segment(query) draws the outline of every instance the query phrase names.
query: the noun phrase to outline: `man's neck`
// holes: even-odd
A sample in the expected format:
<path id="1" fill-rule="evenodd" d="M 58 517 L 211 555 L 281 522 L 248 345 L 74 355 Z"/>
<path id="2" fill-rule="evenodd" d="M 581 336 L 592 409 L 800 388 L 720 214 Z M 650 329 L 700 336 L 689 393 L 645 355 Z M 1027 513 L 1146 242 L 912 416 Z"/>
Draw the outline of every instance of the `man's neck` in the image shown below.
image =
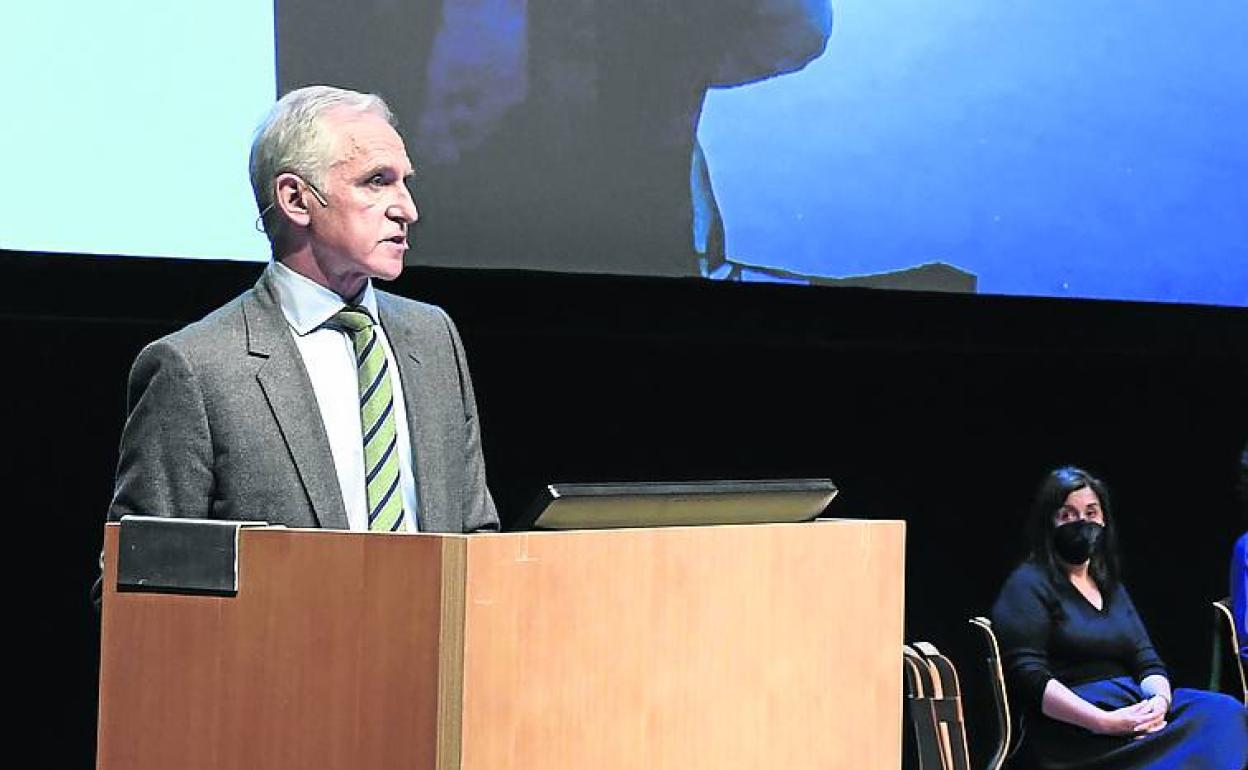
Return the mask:
<path id="1" fill-rule="evenodd" d="M 336 293 L 348 304 L 352 303 L 358 300 L 367 285 L 367 279 L 362 277 L 357 280 L 352 280 L 344 285 L 323 271 L 310 249 L 303 249 L 276 259 L 289 269 Z"/>

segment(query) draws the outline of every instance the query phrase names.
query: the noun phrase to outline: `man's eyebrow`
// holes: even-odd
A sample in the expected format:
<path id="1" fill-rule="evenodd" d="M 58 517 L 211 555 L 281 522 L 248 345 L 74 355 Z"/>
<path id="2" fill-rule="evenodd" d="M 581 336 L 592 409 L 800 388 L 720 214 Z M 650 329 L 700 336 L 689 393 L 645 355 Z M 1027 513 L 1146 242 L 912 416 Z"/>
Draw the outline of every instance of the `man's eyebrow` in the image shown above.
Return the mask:
<path id="1" fill-rule="evenodd" d="M 397 178 L 402 176 L 394 165 L 384 163 L 380 163 L 367 168 L 360 172 L 359 179 L 369 179 L 379 174 L 385 176 L 392 176 Z"/>

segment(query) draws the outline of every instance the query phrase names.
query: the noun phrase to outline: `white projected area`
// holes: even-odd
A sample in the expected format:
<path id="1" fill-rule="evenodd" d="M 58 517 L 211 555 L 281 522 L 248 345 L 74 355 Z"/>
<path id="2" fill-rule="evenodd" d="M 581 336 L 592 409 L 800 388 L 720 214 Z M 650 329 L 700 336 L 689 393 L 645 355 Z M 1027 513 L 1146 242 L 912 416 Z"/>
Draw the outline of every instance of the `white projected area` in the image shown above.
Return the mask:
<path id="1" fill-rule="evenodd" d="M 50 0 L 38 3 L 6 3 L 0 14 L 0 69 L 7 94 L 4 120 L 0 122 L 0 150 L 8 182 L 0 190 L 0 248 L 54 252 L 240 259 L 267 259 L 267 241 L 255 230 L 256 213 L 247 176 L 247 155 L 254 126 L 274 100 L 276 85 L 272 3 L 253 0 L 182 1 L 140 0 L 100 3 L 89 0 Z"/>

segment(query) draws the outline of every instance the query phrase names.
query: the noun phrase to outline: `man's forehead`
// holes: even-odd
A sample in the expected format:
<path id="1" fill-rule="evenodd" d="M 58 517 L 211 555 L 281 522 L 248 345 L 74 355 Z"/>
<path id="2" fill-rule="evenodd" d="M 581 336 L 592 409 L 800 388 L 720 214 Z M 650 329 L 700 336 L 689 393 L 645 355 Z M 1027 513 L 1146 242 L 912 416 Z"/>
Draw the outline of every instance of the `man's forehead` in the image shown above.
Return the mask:
<path id="1" fill-rule="evenodd" d="M 332 166 L 359 163 L 374 165 L 400 165 L 402 173 L 410 173 L 412 169 L 402 139 L 394 128 L 382 117 L 372 113 L 338 109 L 326 113 L 324 127 L 333 138 L 334 144 Z"/>

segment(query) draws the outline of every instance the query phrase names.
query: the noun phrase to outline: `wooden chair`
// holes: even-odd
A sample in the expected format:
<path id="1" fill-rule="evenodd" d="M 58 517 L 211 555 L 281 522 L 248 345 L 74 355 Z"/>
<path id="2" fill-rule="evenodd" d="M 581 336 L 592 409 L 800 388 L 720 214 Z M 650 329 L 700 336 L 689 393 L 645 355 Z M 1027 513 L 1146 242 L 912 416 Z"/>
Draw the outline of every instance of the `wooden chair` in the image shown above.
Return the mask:
<path id="1" fill-rule="evenodd" d="M 942 770 L 945 765 L 941 743 L 938 737 L 939 728 L 932 702 L 934 687 L 932 674 L 927 663 L 920 654 L 908 645 L 903 647 L 903 676 L 905 683 L 908 709 L 914 729 L 916 749 L 918 756 L 920 770 Z"/>
<path id="2" fill-rule="evenodd" d="M 970 619 L 970 623 L 982 632 L 987 652 L 987 662 L 996 709 L 998 729 L 998 743 L 993 755 L 987 766 L 987 770 L 1001 770 L 1005 763 L 1015 756 L 1022 743 L 1025 729 L 1022 712 L 1011 702 L 1006 684 L 999 643 L 990 621 L 987 617 L 978 616 Z"/>
<path id="3" fill-rule="evenodd" d="M 915 730 L 920 770 L 970 770 L 959 682 L 954 665 L 932 645 L 924 641 L 903 647 L 903 664 L 909 709 Z"/>
<path id="4" fill-rule="evenodd" d="M 1240 642 L 1237 633 L 1229 598 L 1225 598 L 1211 603 L 1214 609 L 1214 623 L 1211 662 L 1211 673 L 1209 689 L 1213 691 L 1232 691 L 1228 688 L 1223 688 L 1224 679 L 1229 678 L 1237 682 L 1239 692 L 1233 692 L 1248 706 L 1248 678 L 1246 678 L 1243 659 L 1239 656 Z M 1224 671 L 1233 671 L 1235 675 L 1224 674 Z"/>

